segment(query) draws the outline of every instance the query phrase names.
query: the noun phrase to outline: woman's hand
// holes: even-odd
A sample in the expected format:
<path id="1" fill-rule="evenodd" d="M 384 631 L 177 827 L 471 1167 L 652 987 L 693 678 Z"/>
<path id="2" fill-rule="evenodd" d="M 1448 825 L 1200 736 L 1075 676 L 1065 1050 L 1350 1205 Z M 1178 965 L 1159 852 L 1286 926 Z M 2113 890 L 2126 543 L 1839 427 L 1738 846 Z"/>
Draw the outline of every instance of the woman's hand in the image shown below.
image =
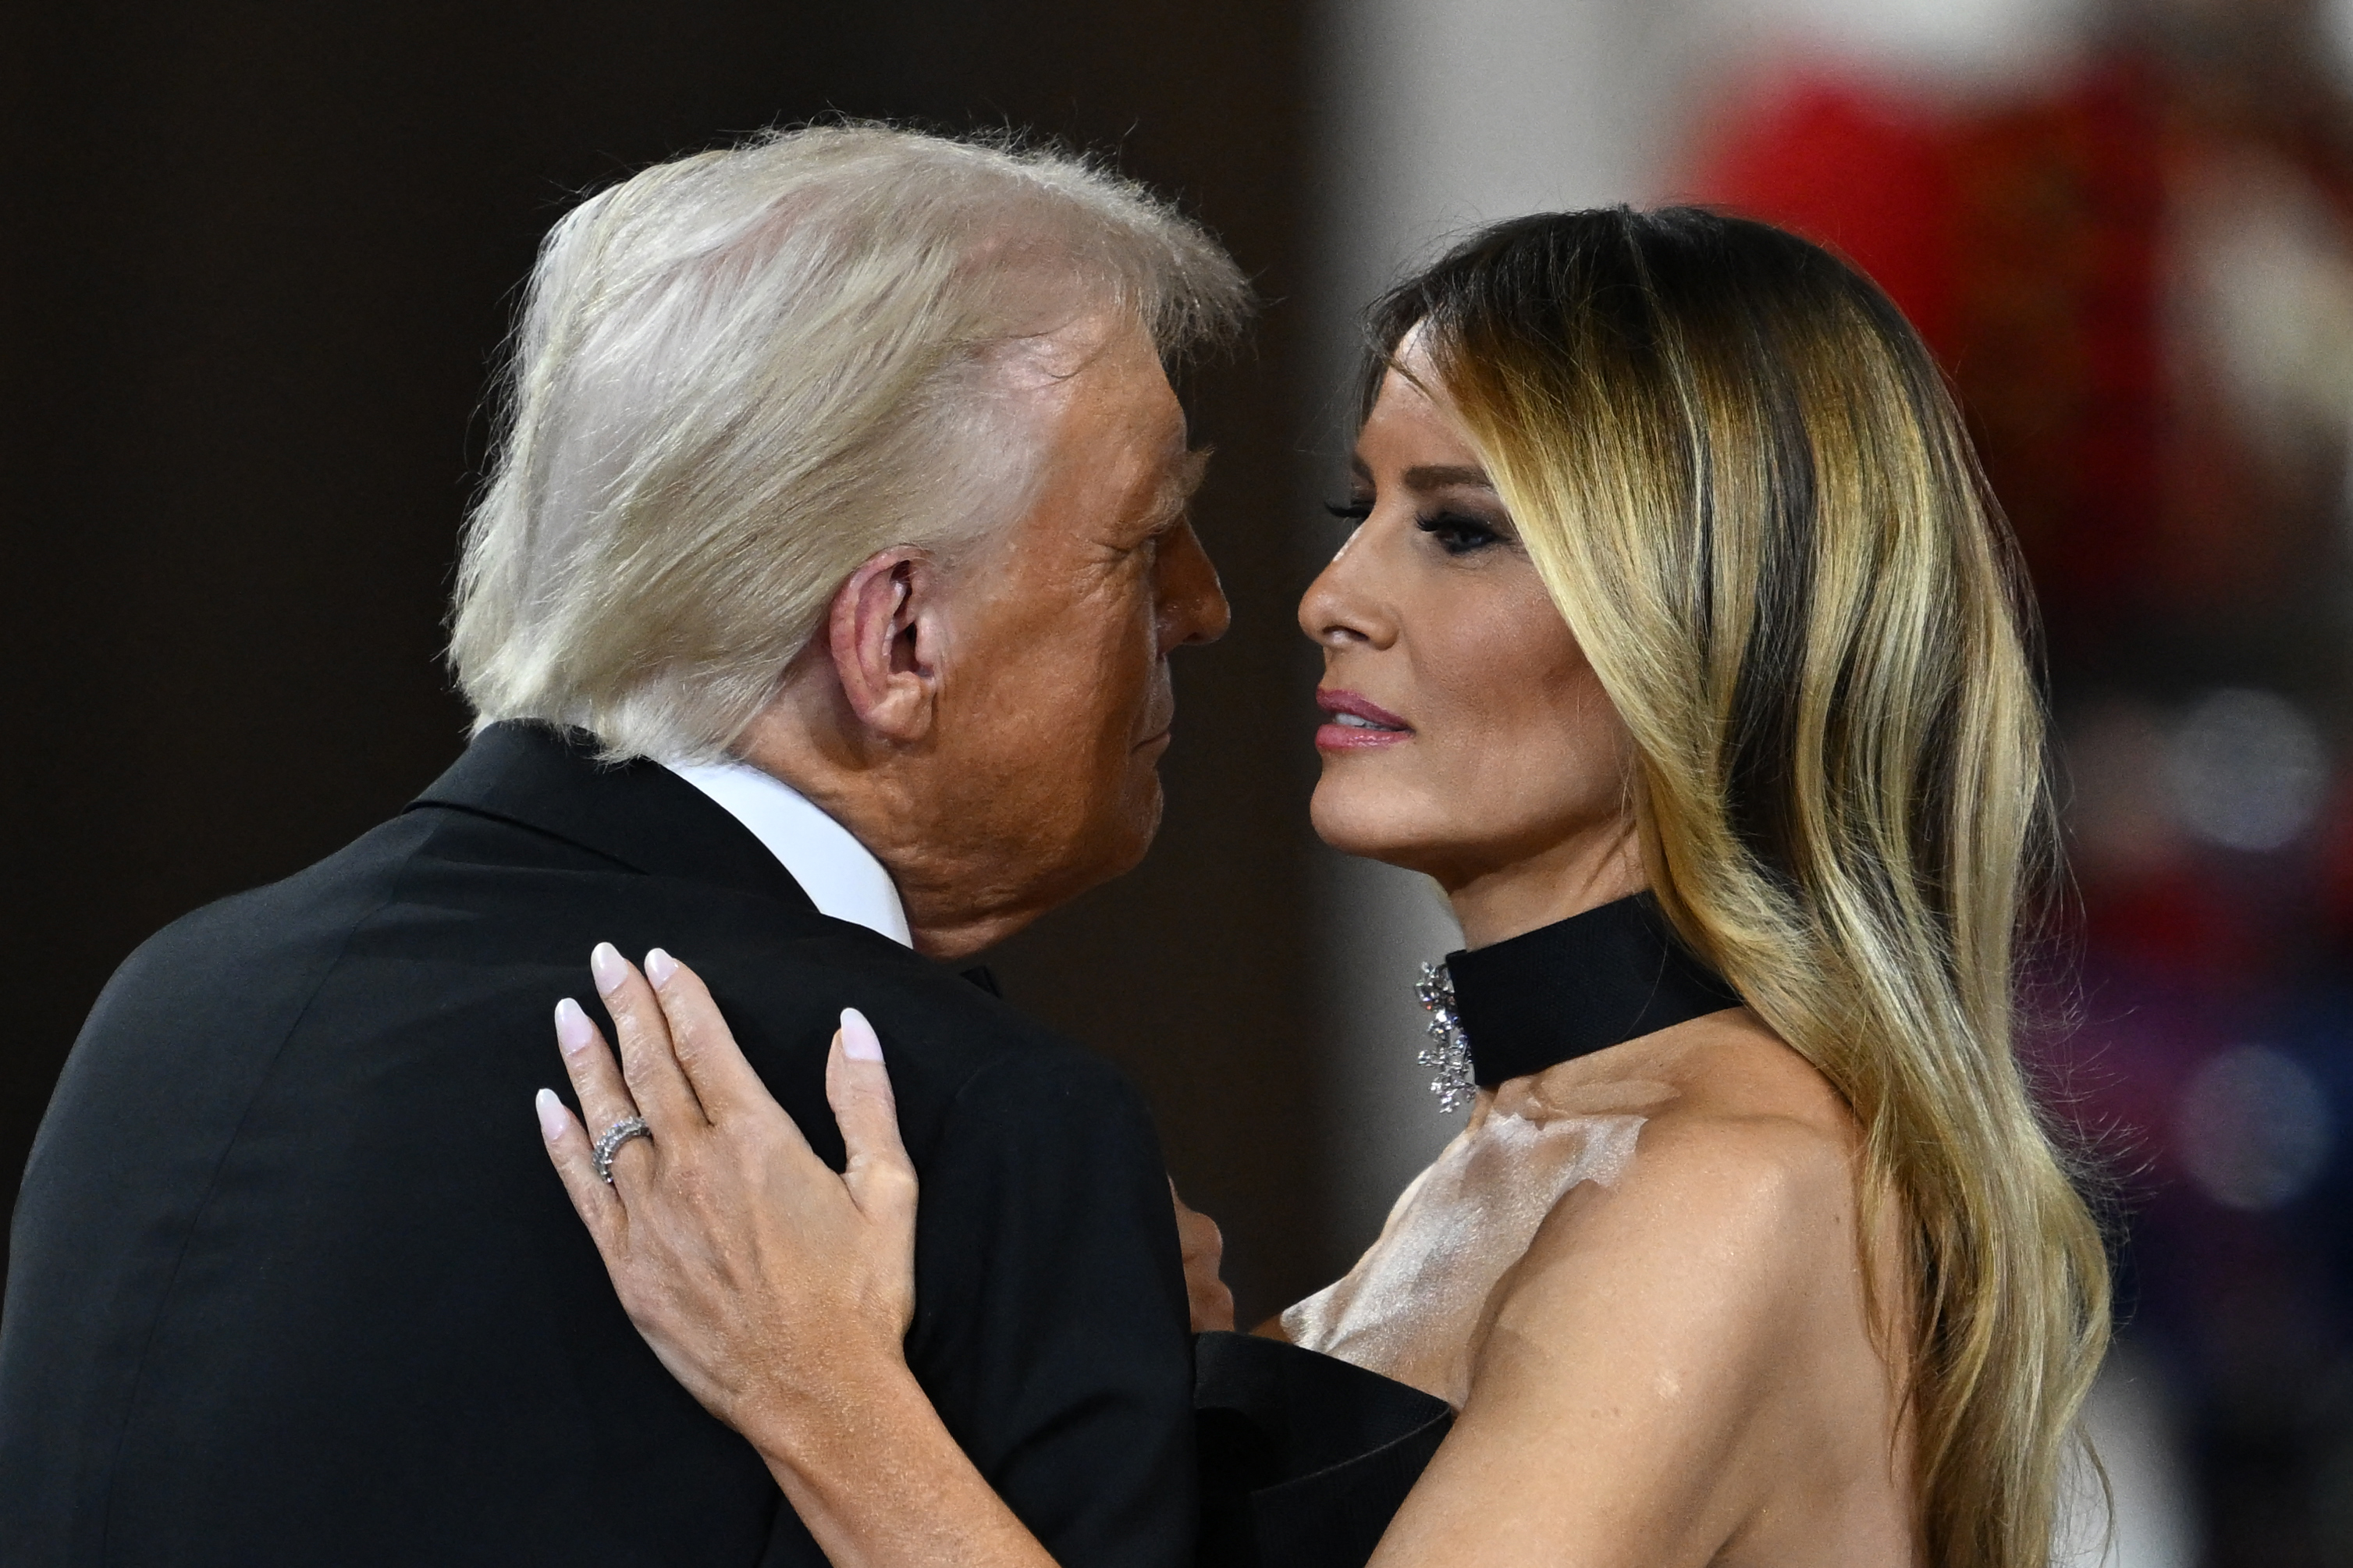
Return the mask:
<path id="1" fill-rule="evenodd" d="M 629 1317 L 668 1368 L 709 1410 L 753 1442 L 798 1515 L 836 1568 L 1055 1568 L 1049 1556 L 971 1466 L 905 1365 L 902 1341 L 913 1315 L 916 1177 L 899 1137 L 894 1099 L 876 1035 L 860 1013 L 845 1011 L 828 1061 L 827 1089 L 849 1156 L 842 1175 L 826 1167 L 749 1066 L 699 979 L 659 949 L 649 953 L 642 976 L 609 945 L 598 945 L 590 967 L 620 1037 L 618 1068 L 595 1024 L 568 999 L 556 1009 L 556 1034 L 588 1131 L 545 1089 L 536 1106 L 552 1160 L 601 1254 Z M 612 1140 L 638 1117 L 647 1136 Z M 597 1168 L 597 1139 L 604 1139 L 610 1184 Z"/>
<path id="2" fill-rule="evenodd" d="M 1222 1234 L 1212 1219 L 1189 1208 L 1176 1193 L 1172 1178 L 1170 1191 L 1175 1211 L 1189 1305 L 1192 1332 L 1234 1330 L 1234 1298 L 1221 1278 Z"/>
<path id="3" fill-rule="evenodd" d="M 648 953 L 643 975 L 605 943 L 591 955 L 592 973 L 619 1035 L 618 1068 L 597 1027 L 570 998 L 556 1008 L 557 1040 L 587 1127 L 576 1122 L 551 1091 L 541 1090 L 536 1107 L 551 1157 L 606 1263 L 628 1315 L 668 1369 L 712 1412 L 778 1460 L 882 1385 L 906 1382 L 902 1342 L 913 1315 L 916 1176 L 900 1139 L 892 1091 L 875 1033 L 858 1012 L 845 1011 L 828 1057 L 826 1087 L 849 1156 L 842 1175 L 825 1166 L 744 1059 L 701 980 L 659 948 Z M 648 1129 L 609 1150 L 609 1182 L 596 1167 L 596 1139 L 634 1117 Z"/>

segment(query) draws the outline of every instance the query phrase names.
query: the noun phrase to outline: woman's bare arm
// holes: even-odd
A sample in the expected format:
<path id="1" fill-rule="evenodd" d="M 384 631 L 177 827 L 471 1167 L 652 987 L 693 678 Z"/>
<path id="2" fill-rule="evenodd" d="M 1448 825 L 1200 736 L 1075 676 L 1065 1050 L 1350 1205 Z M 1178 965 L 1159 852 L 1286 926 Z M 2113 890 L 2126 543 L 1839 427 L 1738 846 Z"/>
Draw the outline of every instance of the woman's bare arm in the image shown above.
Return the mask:
<path id="1" fill-rule="evenodd" d="M 608 1268 L 626 1310 L 668 1369 L 711 1411 L 751 1441 L 829 1561 L 841 1568 L 1051 1568 L 1051 1558 L 987 1484 L 946 1430 L 904 1361 L 902 1340 L 913 1313 L 915 1174 L 899 1137 L 894 1100 L 878 1042 L 861 1016 L 847 1012 L 828 1055 L 827 1087 L 849 1157 L 840 1176 L 824 1165 L 744 1058 L 698 977 L 656 950 L 642 974 L 606 947 L 596 957 L 599 985 L 619 1036 L 618 1067 L 601 1033 L 575 1005 L 558 1008 L 557 1037 L 585 1118 L 596 1129 L 638 1115 L 651 1132 L 617 1149 L 609 1186 L 596 1172 L 589 1133 L 545 1090 L 537 1107 L 551 1157 Z"/>

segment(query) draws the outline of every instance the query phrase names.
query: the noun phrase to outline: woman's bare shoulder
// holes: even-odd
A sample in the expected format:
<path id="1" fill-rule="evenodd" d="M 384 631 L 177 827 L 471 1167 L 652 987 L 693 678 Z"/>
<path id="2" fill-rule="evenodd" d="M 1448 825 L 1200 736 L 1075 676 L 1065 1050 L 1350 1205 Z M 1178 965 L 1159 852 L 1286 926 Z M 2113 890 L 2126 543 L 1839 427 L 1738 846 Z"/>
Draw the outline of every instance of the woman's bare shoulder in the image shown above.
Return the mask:
<path id="1" fill-rule="evenodd" d="M 1819 1298 L 1826 1277 L 1851 1279 L 1857 1270 L 1860 1128 L 1841 1097 L 1816 1070 L 1744 1010 L 1696 1020 L 1643 1044 L 1652 1047 L 1578 1080 L 1534 1086 L 1555 1114 L 1597 1114 L 1604 1105 L 1644 1117 L 1631 1153 L 1607 1183 L 1585 1182 L 1563 1195 L 1539 1233 L 1511 1289 L 1528 1307 L 1559 1297 L 1563 1305 L 1593 1310 L 1595 1281 L 1641 1282 L 1717 1314 L 1771 1320 L 1798 1302 Z M 1609 1295 L 1622 1306 L 1632 1299 L 1620 1289 Z"/>
<path id="2" fill-rule="evenodd" d="M 1515 1562 L 1528 1541 L 1556 1542 L 1558 1560 L 1592 1556 L 1599 1542 L 1641 1543 L 1642 1561 L 1710 1561 L 1764 1519 L 1792 1542 L 1843 1543 L 1827 1552 L 1765 1550 L 1756 1561 L 1897 1561 L 1875 1542 L 1901 1539 L 1908 1515 L 1901 1464 L 1902 1397 L 1870 1314 L 1901 1315 L 1903 1290 L 1867 1288 L 1859 1224 L 1862 1129 L 1831 1085 L 1751 1015 L 1738 1011 L 1708 1016 L 1504 1086 L 1494 1109 L 1533 1119 L 1636 1118 L 1632 1149 L 1603 1179 L 1577 1182 L 1548 1212 L 1533 1244 L 1489 1298 L 1470 1389 L 1456 1427 L 1391 1531 L 1397 1542 L 1451 1561 L 1466 1542 L 1507 1542 Z"/>
<path id="3" fill-rule="evenodd" d="M 1662 1051 L 1673 1053 L 1663 1073 L 1676 1091 L 1651 1111 L 1640 1153 L 1629 1176 L 1677 1187 L 1810 1197 L 1823 1182 L 1845 1191 L 1852 1186 L 1862 1130 L 1844 1099 L 1821 1074 L 1744 1009 L 1683 1025 L 1688 1039 L 1662 1041 Z"/>
<path id="4" fill-rule="evenodd" d="M 1675 1521 L 1678 1541 L 1706 1551 L 1822 1467 L 1859 1469 L 1885 1440 L 1893 1406 L 1867 1334 L 1856 1225 L 1857 1129 L 1834 1092 L 1767 1032 L 1737 1015 L 1679 1025 L 1680 1036 L 1531 1087 L 1545 1102 L 1520 1114 L 1641 1116 L 1632 1152 L 1606 1181 L 1581 1181 L 1556 1203 L 1493 1297 L 1450 1470 L 1468 1500 L 1448 1519 L 1466 1529 L 1482 1509 L 1504 1508 L 1536 1535 L 1575 1541 L 1602 1517 Z"/>
<path id="5" fill-rule="evenodd" d="M 1752 1182 L 1778 1183 L 1804 1179 L 1851 1180 L 1861 1128 L 1841 1097 L 1822 1075 L 1745 1008 L 1712 1014 L 1506 1086 L 1496 1108 L 1545 1118 L 1632 1114 L 1644 1118 L 1638 1156 L 1624 1174 L 1645 1187 Z"/>

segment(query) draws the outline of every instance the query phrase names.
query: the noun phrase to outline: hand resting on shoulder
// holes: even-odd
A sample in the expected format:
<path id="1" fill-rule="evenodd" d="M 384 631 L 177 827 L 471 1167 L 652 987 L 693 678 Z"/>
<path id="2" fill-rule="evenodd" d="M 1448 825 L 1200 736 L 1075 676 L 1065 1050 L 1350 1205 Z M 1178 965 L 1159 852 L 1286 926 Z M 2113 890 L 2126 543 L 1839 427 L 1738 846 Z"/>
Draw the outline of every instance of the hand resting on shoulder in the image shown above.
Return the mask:
<path id="1" fill-rule="evenodd" d="M 1652 1110 L 1630 1168 L 1611 1186 L 1580 1183 L 1557 1203 L 1491 1299 L 1468 1404 L 1373 1559 L 1380 1566 L 1802 1563 L 1828 1532 L 1877 1563 L 1915 1562 L 1910 1522 L 1884 1505 L 1902 1451 L 1899 1390 L 1858 1320 L 1901 1310 L 1900 1288 L 1867 1289 L 1861 1271 L 1852 1128 L 1817 1077 L 1745 1014 L 1724 1014 L 1655 1036 L 1669 1063 L 1641 1074 L 1731 1088 L 1674 1095 Z M 642 974 L 612 954 L 618 1061 L 577 1008 L 557 1021 L 567 1073 L 592 1125 L 642 1116 L 651 1133 L 612 1152 L 610 1186 L 598 1178 L 587 1134 L 550 1093 L 539 1101 L 549 1151 L 634 1323 L 681 1383 L 754 1446 L 832 1562 L 877 1567 L 1040 1568 L 1051 1560 L 965 1460 L 907 1370 L 900 1345 L 912 1313 L 915 1176 L 900 1141 L 887 1070 L 864 1019 L 848 1012 L 828 1057 L 828 1089 L 849 1155 L 844 1173 L 828 1169 L 744 1063 L 710 997 L 691 971 L 657 950 Z M 1198 1328 L 1230 1326 L 1215 1225 L 1177 1203 Z M 1792 1497 L 1791 1476 L 1876 1476 L 1844 1496 Z M 1606 1098 L 1624 1082 L 1587 1086 Z"/>

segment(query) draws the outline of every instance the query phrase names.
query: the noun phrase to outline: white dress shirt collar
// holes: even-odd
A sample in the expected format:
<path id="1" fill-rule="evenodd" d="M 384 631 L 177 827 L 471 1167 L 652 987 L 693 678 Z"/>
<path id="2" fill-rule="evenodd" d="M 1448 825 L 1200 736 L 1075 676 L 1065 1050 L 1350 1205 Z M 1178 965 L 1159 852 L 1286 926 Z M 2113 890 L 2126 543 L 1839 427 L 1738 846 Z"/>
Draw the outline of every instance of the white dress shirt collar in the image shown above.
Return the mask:
<path id="1" fill-rule="evenodd" d="M 824 915 L 866 927 L 906 947 L 913 944 L 902 905 L 886 869 L 856 838 L 798 791 L 755 767 L 733 760 L 714 764 L 670 764 L 670 769 L 729 812 L 770 851 Z"/>

